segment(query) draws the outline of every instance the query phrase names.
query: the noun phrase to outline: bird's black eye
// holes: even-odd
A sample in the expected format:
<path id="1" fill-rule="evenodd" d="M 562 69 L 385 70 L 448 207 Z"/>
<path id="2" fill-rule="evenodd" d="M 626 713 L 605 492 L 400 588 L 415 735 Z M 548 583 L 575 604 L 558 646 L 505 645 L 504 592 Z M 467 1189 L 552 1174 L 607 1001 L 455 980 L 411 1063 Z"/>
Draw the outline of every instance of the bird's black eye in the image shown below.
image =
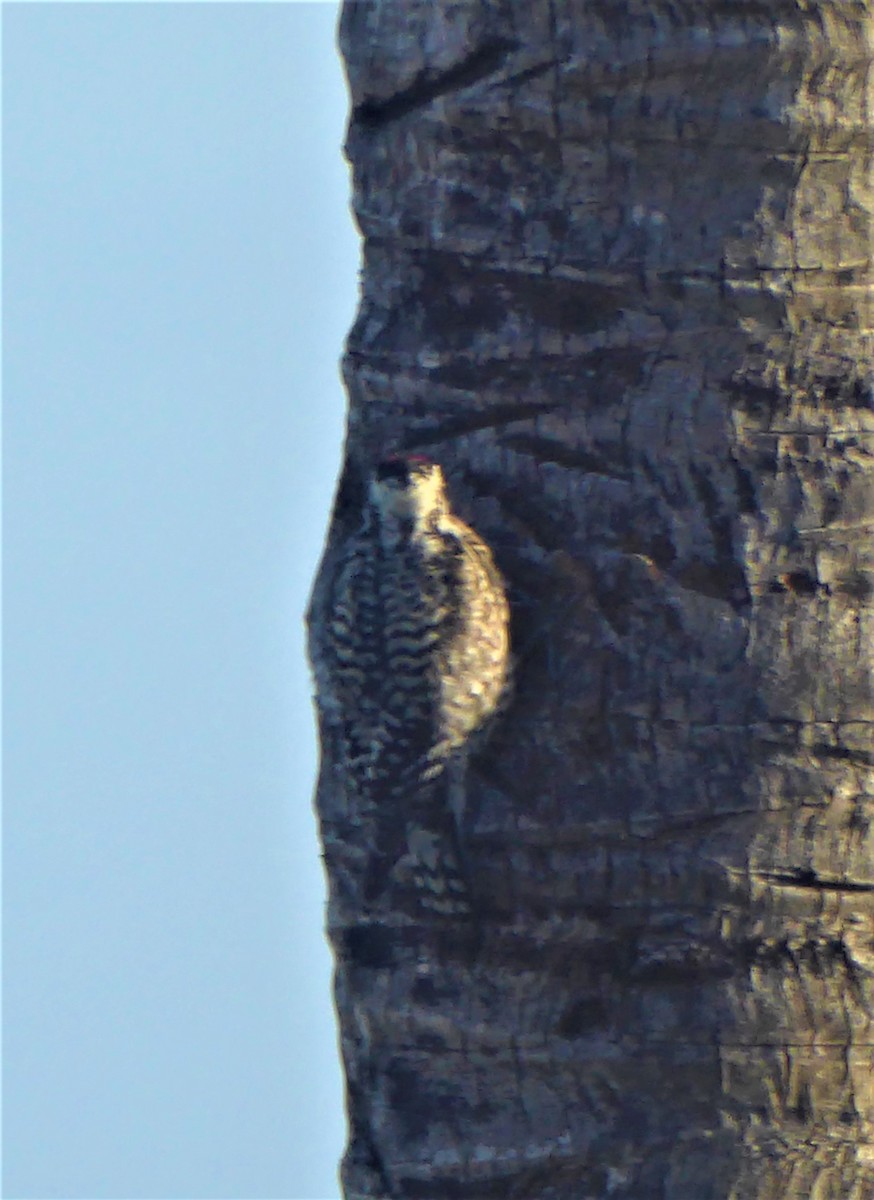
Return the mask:
<path id="1" fill-rule="evenodd" d="M 394 481 L 406 484 L 410 477 L 410 467 L 406 460 L 401 458 L 393 458 L 382 461 L 377 467 L 375 474 L 378 481 Z"/>

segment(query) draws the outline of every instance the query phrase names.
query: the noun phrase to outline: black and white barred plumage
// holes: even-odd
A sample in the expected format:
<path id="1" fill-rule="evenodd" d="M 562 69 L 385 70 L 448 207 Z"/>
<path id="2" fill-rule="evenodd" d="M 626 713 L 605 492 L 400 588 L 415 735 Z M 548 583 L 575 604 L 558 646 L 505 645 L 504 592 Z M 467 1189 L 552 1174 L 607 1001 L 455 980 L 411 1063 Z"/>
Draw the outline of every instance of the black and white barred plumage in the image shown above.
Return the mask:
<path id="1" fill-rule="evenodd" d="M 321 709 L 336 738 L 345 785 L 358 797 L 381 807 L 395 799 L 409 803 L 408 843 L 413 862 L 436 868 L 439 856 L 431 823 L 416 824 L 416 797 L 433 794 L 431 786 L 448 765 L 462 761 L 472 740 L 495 713 L 507 684 L 509 665 L 509 611 L 503 582 L 485 542 L 451 511 L 441 467 L 425 459 L 413 456 L 386 460 L 371 475 L 360 528 L 348 544 L 331 589 L 324 633 L 314 662 Z"/>

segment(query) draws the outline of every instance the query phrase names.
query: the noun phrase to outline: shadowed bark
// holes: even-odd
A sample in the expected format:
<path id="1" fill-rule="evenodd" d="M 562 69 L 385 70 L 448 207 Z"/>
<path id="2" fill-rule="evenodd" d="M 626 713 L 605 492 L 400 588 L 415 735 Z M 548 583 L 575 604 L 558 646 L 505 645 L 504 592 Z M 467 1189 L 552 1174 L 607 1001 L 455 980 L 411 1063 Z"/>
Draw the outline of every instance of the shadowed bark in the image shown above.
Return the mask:
<path id="1" fill-rule="evenodd" d="M 361 305 L 344 360 L 350 403 L 347 463 L 309 620 L 317 637 L 337 549 L 357 522 L 363 474 L 375 456 L 400 447 L 425 450 L 444 465 L 457 508 L 491 544 L 513 600 L 514 694 L 470 770 L 463 841 L 479 899 L 477 926 L 361 906 L 360 886 L 378 850 L 362 841 L 325 741 L 318 800 L 331 892 L 329 915 L 352 1130 L 342 1172 L 347 1197 L 588 1200 L 870 1200 L 874 1193 L 874 694 L 874 415 L 872 403 L 871 9 L 866 3 L 711 0 L 351 0 L 340 25 L 353 102 L 348 144 L 365 253 Z"/>

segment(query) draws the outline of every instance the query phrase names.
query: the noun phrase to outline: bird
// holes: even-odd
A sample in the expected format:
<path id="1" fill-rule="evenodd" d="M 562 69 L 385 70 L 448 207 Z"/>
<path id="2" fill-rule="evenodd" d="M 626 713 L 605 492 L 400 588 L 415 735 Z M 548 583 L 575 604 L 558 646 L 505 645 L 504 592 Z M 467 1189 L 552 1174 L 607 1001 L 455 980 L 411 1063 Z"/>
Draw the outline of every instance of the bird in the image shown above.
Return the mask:
<path id="1" fill-rule="evenodd" d="M 318 706 L 335 739 L 337 766 L 351 800 L 384 814 L 406 833 L 406 851 L 401 872 L 429 894 L 436 911 L 458 911 L 469 903 L 461 882 L 458 843 L 467 757 L 501 706 L 510 678 L 510 612 L 504 582 L 486 541 L 453 511 L 441 465 L 419 454 L 383 458 L 369 470 L 359 526 L 342 550 L 328 597 L 321 637 L 311 645 Z M 440 805 L 435 784 L 445 772 L 449 778 L 448 809 Z"/>

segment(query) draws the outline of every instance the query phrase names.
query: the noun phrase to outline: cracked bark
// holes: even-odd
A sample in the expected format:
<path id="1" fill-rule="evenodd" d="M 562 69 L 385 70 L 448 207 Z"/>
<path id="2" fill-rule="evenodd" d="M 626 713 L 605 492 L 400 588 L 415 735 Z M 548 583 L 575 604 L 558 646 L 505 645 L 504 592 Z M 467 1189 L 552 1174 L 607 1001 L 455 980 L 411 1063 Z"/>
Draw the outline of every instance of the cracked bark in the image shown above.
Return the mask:
<path id="1" fill-rule="evenodd" d="M 344 360 L 350 403 L 347 461 L 310 618 L 315 633 L 335 550 L 357 517 L 362 471 L 374 455 L 400 446 L 425 449 L 445 465 L 457 506 L 491 542 L 514 599 L 515 694 L 470 777 L 464 842 L 480 893 L 478 932 L 392 908 L 365 915 L 356 897 L 372 848 L 357 844 L 326 744 L 318 800 L 331 893 L 329 912 L 351 1123 L 342 1176 L 347 1197 L 723 1200 L 869 1200 L 874 1193 L 874 816 L 872 662 L 874 615 L 870 109 L 871 9 L 862 2 L 594 1 L 352 0 L 340 25 L 353 102 L 348 144 L 365 253 L 361 305 Z"/>

